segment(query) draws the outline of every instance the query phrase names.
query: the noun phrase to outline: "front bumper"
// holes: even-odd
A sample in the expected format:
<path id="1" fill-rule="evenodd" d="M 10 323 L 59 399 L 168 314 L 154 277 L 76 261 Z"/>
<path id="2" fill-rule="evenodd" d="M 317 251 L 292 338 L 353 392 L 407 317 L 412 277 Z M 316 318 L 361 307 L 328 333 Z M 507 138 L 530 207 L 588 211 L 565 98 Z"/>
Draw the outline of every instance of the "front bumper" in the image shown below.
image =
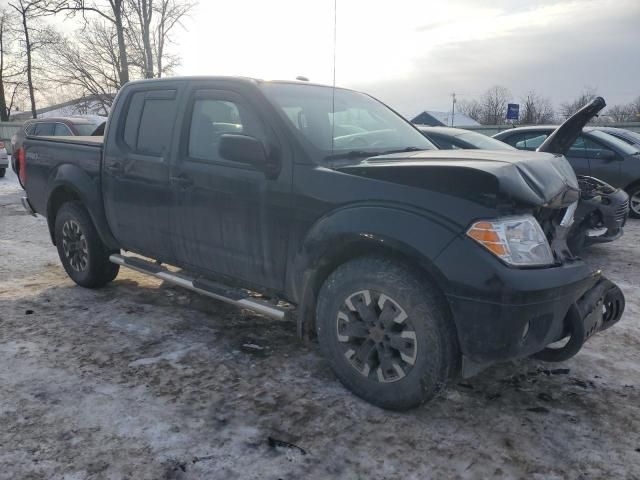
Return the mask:
<path id="1" fill-rule="evenodd" d="M 437 266 L 446 273 L 450 283 L 446 286 L 445 291 L 457 330 L 459 343 L 463 356 L 463 376 L 469 376 L 493 363 L 534 355 L 546 349 L 549 345 L 576 331 L 574 342 L 579 347 L 570 355 L 563 354 L 547 359 L 560 361 L 574 355 L 591 335 L 610 326 L 619 320 L 624 308 L 624 297 L 617 287 L 603 277 L 600 271 L 595 271 L 579 260 L 548 268 L 524 269 L 509 268 L 463 239 L 458 239 L 437 259 Z M 576 326 L 576 314 L 585 331 L 582 337 Z M 608 311 L 604 306 L 613 302 Z"/>

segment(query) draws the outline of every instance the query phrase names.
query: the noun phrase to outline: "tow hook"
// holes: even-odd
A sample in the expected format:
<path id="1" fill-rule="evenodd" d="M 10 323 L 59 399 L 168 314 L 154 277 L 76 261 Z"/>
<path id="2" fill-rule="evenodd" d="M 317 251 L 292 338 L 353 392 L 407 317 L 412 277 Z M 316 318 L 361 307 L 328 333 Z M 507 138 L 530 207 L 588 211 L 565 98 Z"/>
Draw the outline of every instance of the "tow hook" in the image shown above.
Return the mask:
<path id="1" fill-rule="evenodd" d="M 586 341 L 593 335 L 608 328 L 620 320 L 625 307 L 625 298 L 619 287 L 607 279 L 603 277 L 596 285 L 582 296 L 575 304 L 571 306 L 565 318 L 565 328 L 569 338 L 566 344 L 558 348 L 548 347 L 532 356 L 542 361 L 555 362 L 565 361 L 578 353 Z"/>

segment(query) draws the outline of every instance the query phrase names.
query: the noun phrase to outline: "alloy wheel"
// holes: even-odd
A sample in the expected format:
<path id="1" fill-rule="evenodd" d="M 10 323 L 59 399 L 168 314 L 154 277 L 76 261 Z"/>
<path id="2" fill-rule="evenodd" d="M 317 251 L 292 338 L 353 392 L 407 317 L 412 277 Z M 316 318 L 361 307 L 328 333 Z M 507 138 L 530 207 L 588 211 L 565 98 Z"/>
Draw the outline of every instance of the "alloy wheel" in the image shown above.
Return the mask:
<path id="1" fill-rule="evenodd" d="M 76 271 L 80 272 L 85 270 L 88 265 L 88 248 L 86 238 L 79 224 L 73 220 L 68 220 L 63 224 L 62 231 L 62 243 L 64 253 L 71 267 Z"/>
<path id="2" fill-rule="evenodd" d="M 411 319 L 397 301 L 383 293 L 372 290 L 363 290 L 354 293 L 345 299 L 336 317 L 336 332 L 338 341 L 344 355 L 352 367 L 365 377 L 381 383 L 395 382 L 405 377 L 415 365 L 418 351 L 416 332 Z"/>

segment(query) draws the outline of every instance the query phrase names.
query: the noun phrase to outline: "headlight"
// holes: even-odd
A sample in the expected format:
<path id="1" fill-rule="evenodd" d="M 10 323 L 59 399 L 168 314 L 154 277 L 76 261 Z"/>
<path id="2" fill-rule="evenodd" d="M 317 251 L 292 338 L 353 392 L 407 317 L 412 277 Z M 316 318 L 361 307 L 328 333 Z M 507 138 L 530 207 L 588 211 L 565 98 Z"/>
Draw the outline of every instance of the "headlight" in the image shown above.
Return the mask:
<path id="1" fill-rule="evenodd" d="M 545 235 L 536 219 L 530 215 L 515 217 L 506 217 L 501 219 L 480 221 L 473 224 L 467 231 L 467 235 L 501 259 L 510 265 L 521 266 L 550 265 L 554 262 L 553 255 Z"/>

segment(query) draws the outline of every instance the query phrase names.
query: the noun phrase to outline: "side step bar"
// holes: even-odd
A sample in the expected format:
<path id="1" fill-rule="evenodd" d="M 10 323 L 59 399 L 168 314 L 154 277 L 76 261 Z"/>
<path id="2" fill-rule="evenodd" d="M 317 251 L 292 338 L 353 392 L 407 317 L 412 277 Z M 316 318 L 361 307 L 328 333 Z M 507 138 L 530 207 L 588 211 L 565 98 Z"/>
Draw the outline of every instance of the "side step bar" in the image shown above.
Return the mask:
<path id="1" fill-rule="evenodd" d="M 280 307 L 263 300 L 249 296 L 242 290 L 234 289 L 206 279 L 190 277 L 181 272 L 171 272 L 157 264 L 135 257 L 129 257 L 118 254 L 113 254 L 108 258 L 111 262 L 158 278 L 168 282 L 221 301 L 235 305 L 241 308 L 245 308 L 278 320 L 284 320 L 293 309 L 285 307 Z"/>

